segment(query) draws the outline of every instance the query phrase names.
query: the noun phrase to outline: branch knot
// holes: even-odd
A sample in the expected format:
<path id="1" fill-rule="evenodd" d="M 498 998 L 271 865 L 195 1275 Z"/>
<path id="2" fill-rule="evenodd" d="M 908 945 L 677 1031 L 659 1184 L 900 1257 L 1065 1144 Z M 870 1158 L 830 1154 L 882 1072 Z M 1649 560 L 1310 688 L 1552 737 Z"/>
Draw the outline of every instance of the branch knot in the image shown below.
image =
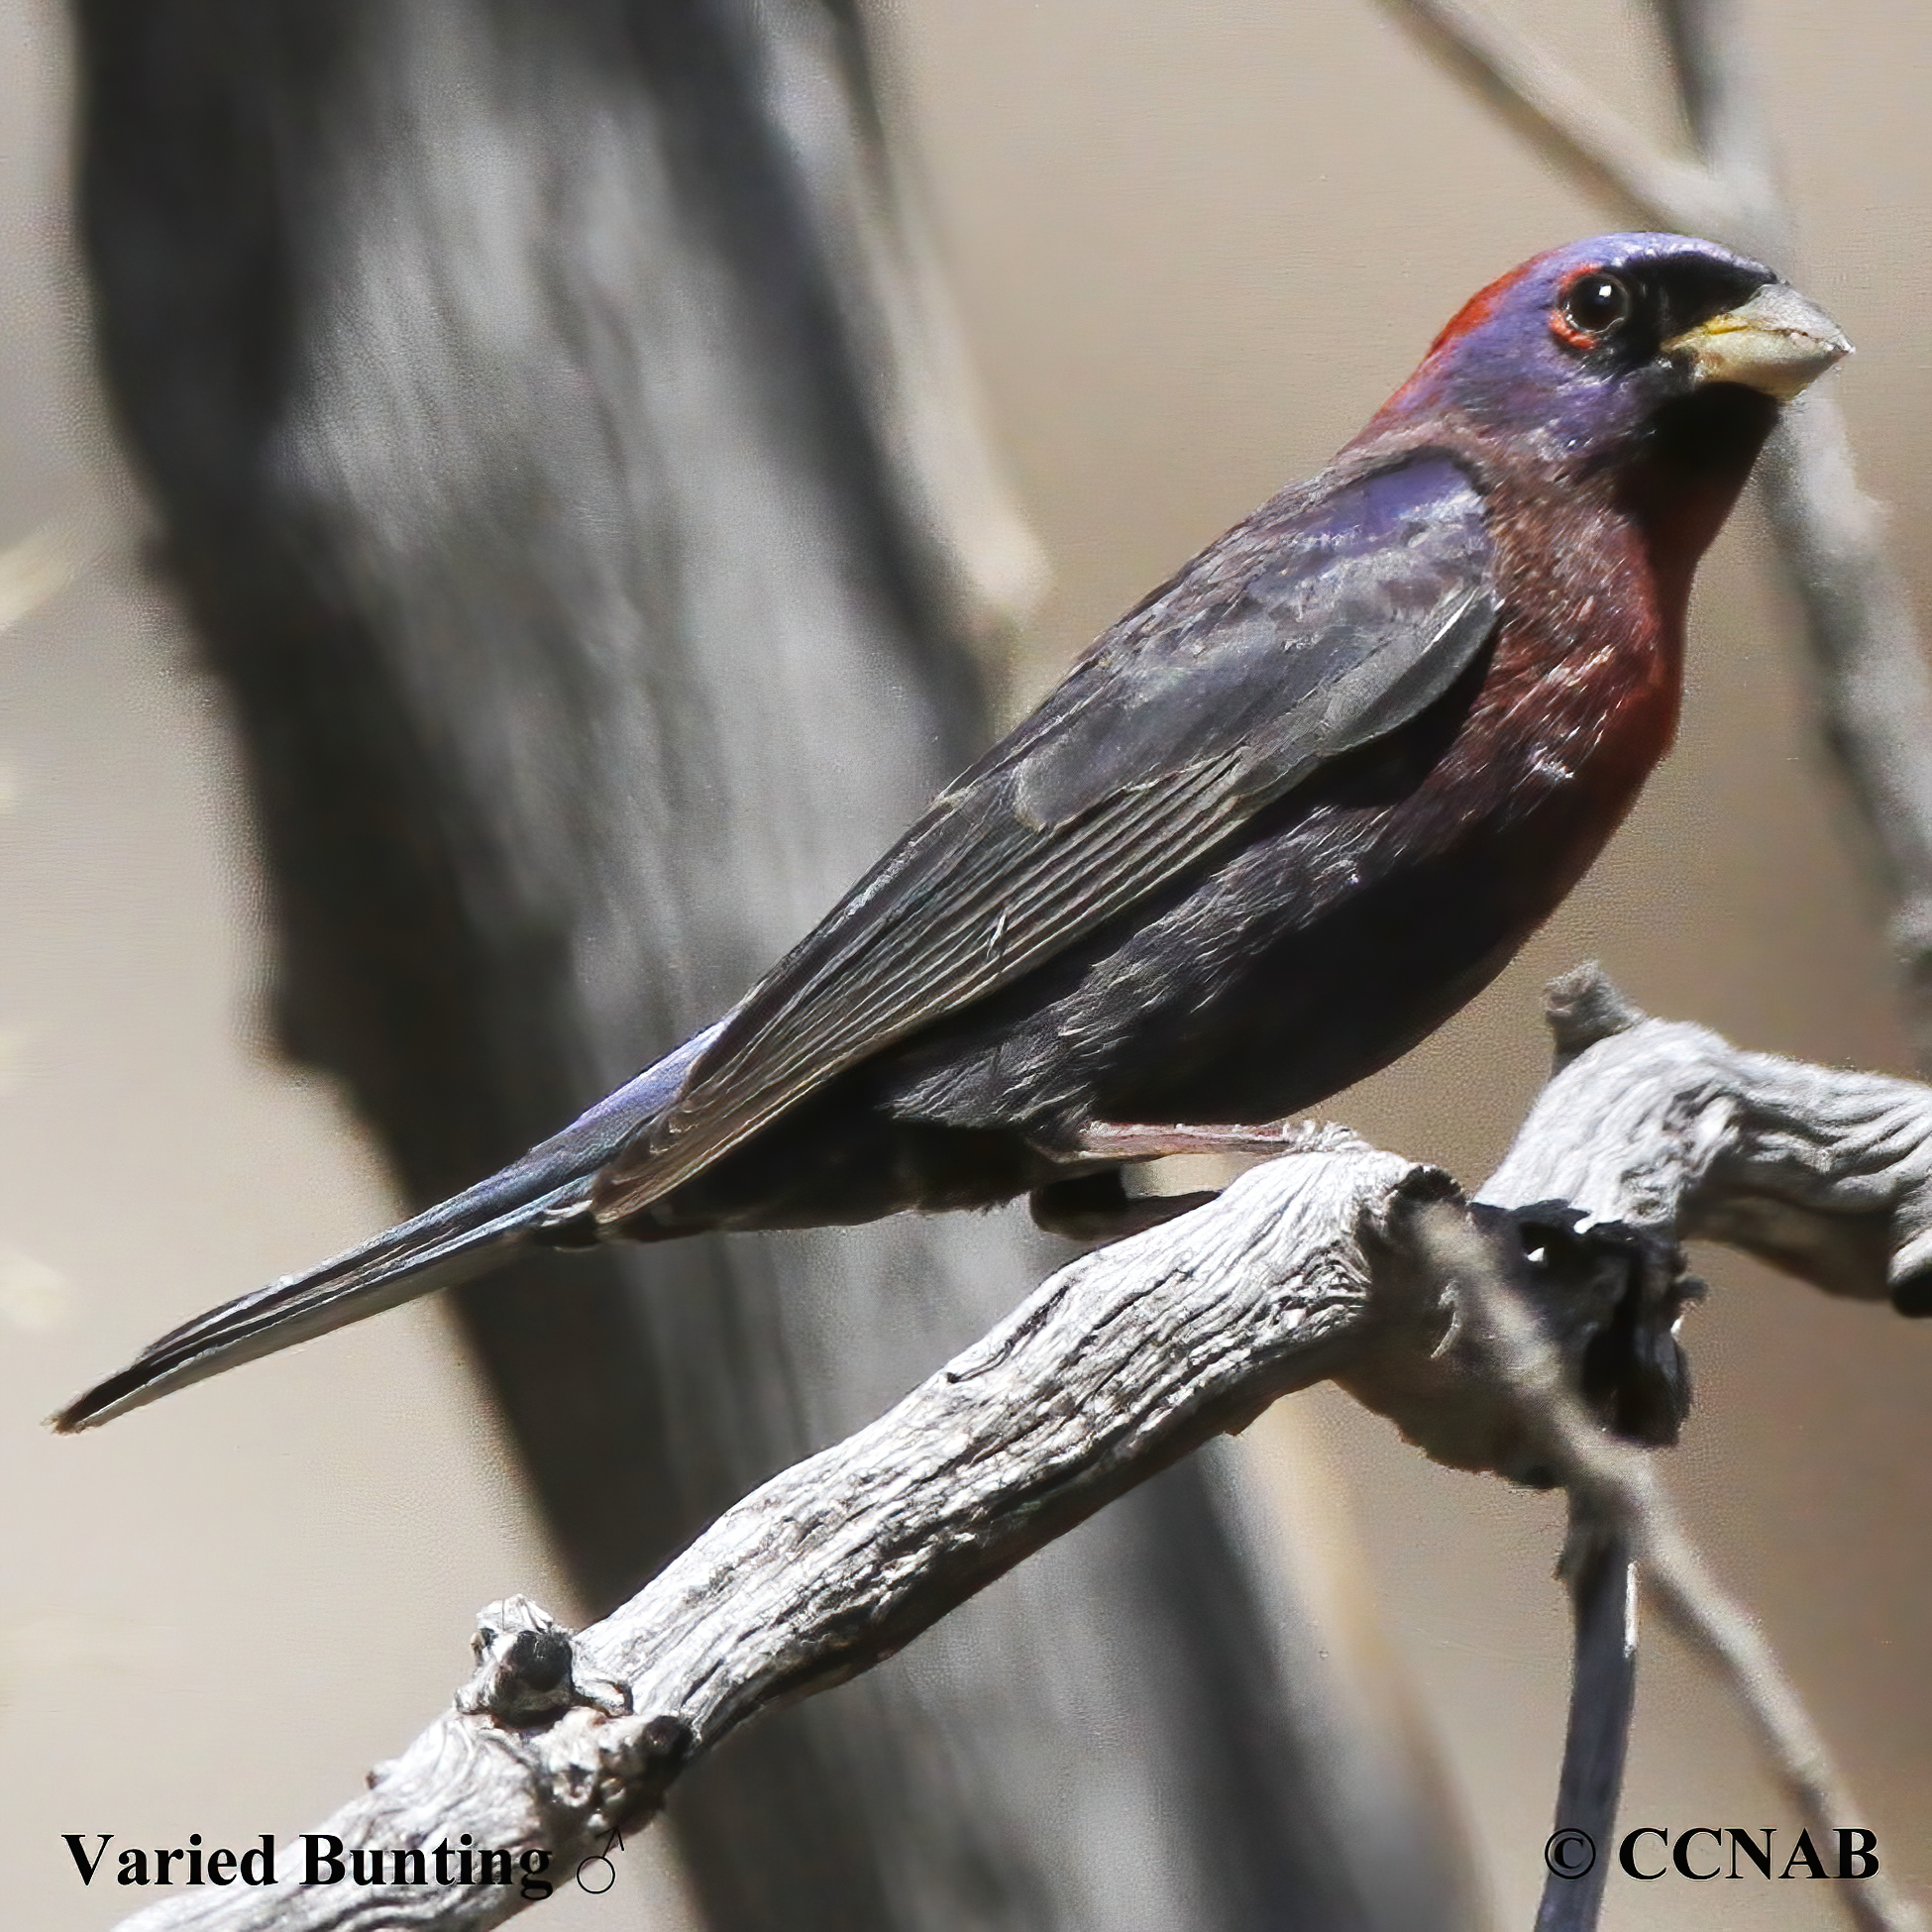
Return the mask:
<path id="1" fill-rule="evenodd" d="M 1550 981 L 1545 990 L 1545 1015 L 1556 1048 L 1555 1071 L 1560 1072 L 1591 1046 L 1641 1024 L 1648 1016 L 1620 992 L 1597 961 L 1587 961 Z"/>
<path id="2" fill-rule="evenodd" d="M 485 1715 L 512 1729 L 550 1723 L 576 1704 L 587 1704 L 612 1718 L 630 1710 L 629 1690 L 621 1681 L 588 1667 L 570 1631 L 529 1599 L 517 1594 L 484 1607 L 472 1643 L 479 1670 L 456 1694 L 456 1709 L 468 1715 Z"/>

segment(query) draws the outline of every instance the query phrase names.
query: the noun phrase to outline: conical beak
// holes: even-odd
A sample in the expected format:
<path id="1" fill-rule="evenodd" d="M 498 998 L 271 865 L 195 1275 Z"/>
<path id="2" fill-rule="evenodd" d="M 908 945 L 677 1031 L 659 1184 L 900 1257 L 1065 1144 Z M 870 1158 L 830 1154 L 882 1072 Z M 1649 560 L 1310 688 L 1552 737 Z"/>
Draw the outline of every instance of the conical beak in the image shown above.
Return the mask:
<path id="1" fill-rule="evenodd" d="M 1785 283 L 1768 282 L 1741 305 L 1719 313 L 1662 345 L 1664 354 L 1688 360 L 1694 381 L 1735 383 L 1755 388 L 1780 401 L 1788 401 L 1852 351 L 1851 345 L 1830 318 Z"/>

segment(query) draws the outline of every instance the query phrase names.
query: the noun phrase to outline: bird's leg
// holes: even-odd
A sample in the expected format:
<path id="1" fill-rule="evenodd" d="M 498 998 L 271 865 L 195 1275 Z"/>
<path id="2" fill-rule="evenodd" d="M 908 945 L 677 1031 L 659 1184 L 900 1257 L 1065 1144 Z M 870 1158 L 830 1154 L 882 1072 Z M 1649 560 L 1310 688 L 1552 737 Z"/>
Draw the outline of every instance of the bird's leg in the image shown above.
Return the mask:
<path id="1" fill-rule="evenodd" d="M 1170 1195 L 1129 1196 L 1126 1190 L 1121 1168 L 1113 1167 L 1042 1184 L 1029 1191 L 1029 1207 L 1034 1224 L 1044 1231 L 1083 1242 L 1104 1243 L 1152 1228 L 1216 1199 L 1216 1190 Z"/>
<path id="2" fill-rule="evenodd" d="M 1360 1144 L 1350 1130 L 1328 1124 L 1288 1122 L 1265 1125 L 1148 1125 L 1094 1122 L 1086 1125 L 1054 1152 L 1070 1162 L 1102 1159 L 1128 1163 L 1180 1154 L 1233 1154 L 1269 1157 L 1291 1152 L 1324 1151 Z M 1119 1164 L 1034 1187 L 1028 1205 L 1037 1227 L 1082 1241 L 1111 1241 L 1158 1225 L 1215 1200 L 1218 1189 L 1167 1195 L 1128 1195 Z"/>
<path id="3" fill-rule="evenodd" d="M 1359 1145 L 1358 1137 L 1346 1128 L 1328 1123 L 1286 1121 L 1272 1124 L 1188 1124 L 1154 1125 L 1090 1122 L 1072 1137 L 1073 1158 L 1134 1161 L 1184 1154 L 1216 1154 L 1271 1157 L 1293 1152 L 1334 1151 Z"/>

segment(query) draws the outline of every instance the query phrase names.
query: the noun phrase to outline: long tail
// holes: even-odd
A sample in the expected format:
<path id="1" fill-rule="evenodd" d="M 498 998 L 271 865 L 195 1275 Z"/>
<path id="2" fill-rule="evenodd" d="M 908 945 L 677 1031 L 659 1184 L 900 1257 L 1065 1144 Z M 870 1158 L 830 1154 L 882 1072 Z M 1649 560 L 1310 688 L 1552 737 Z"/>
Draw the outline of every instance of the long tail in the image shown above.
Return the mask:
<path id="1" fill-rule="evenodd" d="M 540 1230 L 588 1200 L 591 1182 L 604 1161 L 674 1098 L 692 1064 L 718 1031 L 715 1024 L 666 1056 L 507 1168 L 306 1273 L 282 1279 L 208 1312 L 158 1340 L 125 1368 L 82 1394 L 52 1419 L 56 1432 L 70 1433 L 99 1424 L 182 1386 L 486 1271 L 512 1257 Z"/>

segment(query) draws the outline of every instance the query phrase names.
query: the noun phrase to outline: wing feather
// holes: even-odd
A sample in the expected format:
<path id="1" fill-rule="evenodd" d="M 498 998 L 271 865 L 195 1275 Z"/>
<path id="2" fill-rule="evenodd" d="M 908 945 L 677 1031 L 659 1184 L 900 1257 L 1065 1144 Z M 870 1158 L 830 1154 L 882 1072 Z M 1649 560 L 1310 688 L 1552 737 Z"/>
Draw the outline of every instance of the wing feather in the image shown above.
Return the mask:
<path id="1" fill-rule="evenodd" d="M 1100 641 L 1038 711 L 953 786 L 857 888 L 749 996 L 697 1064 L 677 1102 L 605 1168 L 592 1199 L 599 1221 L 623 1220 L 730 1150 L 834 1075 L 931 1021 L 1005 987 L 1206 858 L 1257 812 L 1347 752 L 1400 728 L 1448 691 L 1492 635 L 1499 609 L 1480 495 L 1450 459 L 1430 453 L 1318 496 L 1278 503 L 1214 546 Z"/>

